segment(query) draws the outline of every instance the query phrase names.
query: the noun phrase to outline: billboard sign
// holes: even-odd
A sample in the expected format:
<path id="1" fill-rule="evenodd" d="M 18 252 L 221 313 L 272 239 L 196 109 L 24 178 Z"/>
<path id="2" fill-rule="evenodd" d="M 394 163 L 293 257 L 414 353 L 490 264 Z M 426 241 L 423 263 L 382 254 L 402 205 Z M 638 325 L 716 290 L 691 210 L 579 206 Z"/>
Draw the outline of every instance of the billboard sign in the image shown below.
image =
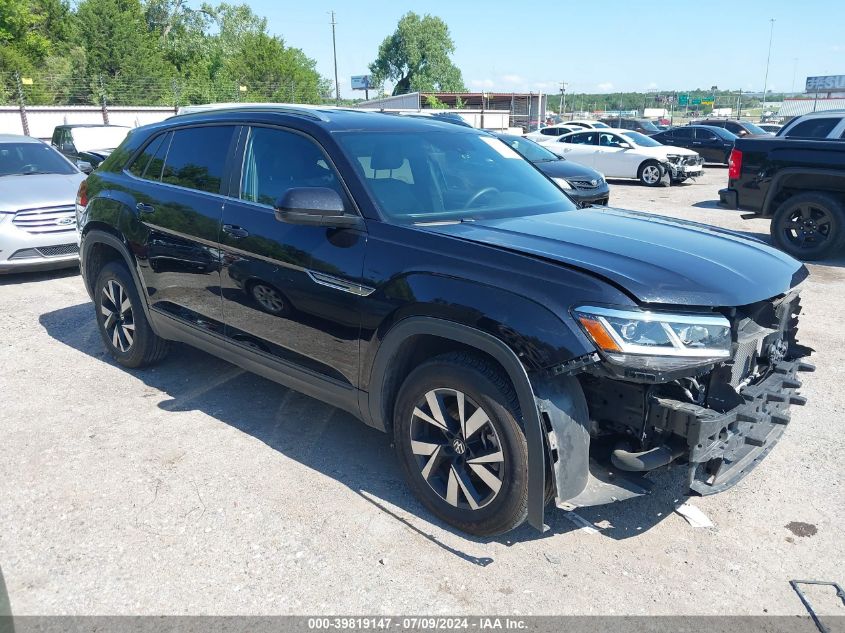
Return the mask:
<path id="1" fill-rule="evenodd" d="M 687 94 L 680 94 L 682 95 L 678 95 L 678 105 L 683 106 L 687 106 L 689 102 L 689 95 Z"/>
<path id="2" fill-rule="evenodd" d="M 362 75 L 358 76 L 351 76 L 351 86 L 352 90 L 368 90 L 372 87 L 370 81 L 371 83 L 371 77 L 368 75 Z"/>
<path id="3" fill-rule="evenodd" d="M 691 102 L 693 106 L 694 105 L 700 105 L 702 100 L 700 99 L 702 98 L 692 98 Z"/>
<path id="4" fill-rule="evenodd" d="M 805 91 L 808 92 L 824 92 L 828 91 L 845 92 L 845 75 L 838 75 L 836 76 L 823 76 L 807 77 Z"/>

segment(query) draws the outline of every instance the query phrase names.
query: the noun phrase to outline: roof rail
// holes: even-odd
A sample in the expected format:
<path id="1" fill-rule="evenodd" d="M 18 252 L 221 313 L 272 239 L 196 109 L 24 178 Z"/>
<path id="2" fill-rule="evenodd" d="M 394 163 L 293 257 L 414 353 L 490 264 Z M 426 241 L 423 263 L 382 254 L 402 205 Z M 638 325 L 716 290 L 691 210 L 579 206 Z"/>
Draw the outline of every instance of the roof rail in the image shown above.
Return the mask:
<path id="1" fill-rule="evenodd" d="M 180 107 L 175 116 L 179 116 L 207 112 L 259 110 L 281 111 L 288 114 L 292 114 L 326 122 L 331 121 L 323 110 L 330 109 L 335 109 L 334 106 L 321 106 L 306 104 L 268 103 L 236 103 L 219 103 L 184 106 Z"/>

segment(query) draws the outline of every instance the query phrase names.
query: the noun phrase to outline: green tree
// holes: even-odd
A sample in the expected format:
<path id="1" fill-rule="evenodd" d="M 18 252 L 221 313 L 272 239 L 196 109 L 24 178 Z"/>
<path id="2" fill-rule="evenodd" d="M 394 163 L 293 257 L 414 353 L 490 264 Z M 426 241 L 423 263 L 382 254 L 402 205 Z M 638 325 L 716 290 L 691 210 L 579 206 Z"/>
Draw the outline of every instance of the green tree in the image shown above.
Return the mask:
<path id="1" fill-rule="evenodd" d="M 239 42 L 240 48 L 226 60 L 225 69 L 226 74 L 239 84 L 247 87 L 247 92 L 244 96 L 245 100 L 262 101 L 266 100 L 311 103 L 318 103 L 322 100 L 325 87 L 321 85 L 321 78 L 315 69 L 316 62 L 305 55 L 300 49 L 285 47 L 283 40 L 261 32 L 243 34 Z"/>
<path id="2" fill-rule="evenodd" d="M 451 61 L 450 55 L 455 49 L 448 27 L 441 18 L 426 14 L 422 17 L 410 11 L 400 19 L 396 31 L 381 43 L 376 60 L 369 67 L 375 84 L 380 85 L 387 79 L 395 82 L 394 95 L 417 91 L 446 91 L 455 92 L 466 91 L 461 72 Z"/>
<path id="3" fill-rule="evenodd" d="M 102 90 L 109 102 L 128 104 L 155 104 L 169 101 L 172 91 L 171 80 L 174 75 L 174 67 L 164 56 L 154 33 L 149 31 L 143 10 L 139 0 L 83 0 L 78 6 L 77 15 L 80 22 L 85 27 L 80 29 L 80 41 L 86 53 L 88 78 L 93 92 L 97 94 Z"/>

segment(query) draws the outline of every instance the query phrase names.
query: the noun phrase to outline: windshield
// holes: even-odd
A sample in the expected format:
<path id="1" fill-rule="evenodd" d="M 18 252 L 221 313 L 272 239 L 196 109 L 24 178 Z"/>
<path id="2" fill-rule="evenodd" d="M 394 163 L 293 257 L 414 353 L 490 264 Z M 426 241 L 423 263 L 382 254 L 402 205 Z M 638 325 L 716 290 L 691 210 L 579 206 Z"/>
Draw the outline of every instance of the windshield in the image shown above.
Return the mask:
<path id="1" fill-rule="evenodd" d="M 487 134 L 426 131 L 392 132 L 345 132 L 336 134 L 338 141 L 351 160 L 359 175 L 385 216 L 394 221 L 420 223 L 529 215 L 575 209 L 575 205 L 559 188 L 505 143 Z"/>
<path id="2" fill-rule="evenodd" d="M 532 162 L 544 162 L 562 160 L 560 157 L 538 144 L 528 139 L 513 135 L 499 135 L 498 137 L 504 142 L 520 154 L 526 159 Z"/>
<path id="3" fill-rule="evenodd" d="M 731 141 L 736 141 L 737 135 L 727 130 L 727 129 L 715 126 L 711 126 L 707 128 L 707 129 L 723 139 Z"/>
<path id="4" fill-rule="evenodd" d="M 23 143 L 0 143 L 0 176 L 36 174 L 73 174 L 77 172 L 76 168 L 51 147 L 43 143 L 27 142 Z"/>
<path id="5" fill-rule="evenodd" d="M 97 126 L 93 127 L 86 127 L 72 128 L 71 132 L 73 139 L 75 148 L 78 152 L 82 152 L 100 149 L 113 149 L 117 148 L 129 132 L 130 128 L 119 126 Z"/>
<path id="6" fill-rule="evenodd" d="M 631 131 L 623 132 L 623 135 L 633 141 L 637 145 L 643 147 L 656 147 L 662 145 L 652 138 L 638 132 Z"/>
<path id="7" fill-rule="evenodd" d="M 742 125 L 752 134 L 758 134 L 767 135 L 770 134 L 758 126 L 750 122 L 742 121 Z"/>

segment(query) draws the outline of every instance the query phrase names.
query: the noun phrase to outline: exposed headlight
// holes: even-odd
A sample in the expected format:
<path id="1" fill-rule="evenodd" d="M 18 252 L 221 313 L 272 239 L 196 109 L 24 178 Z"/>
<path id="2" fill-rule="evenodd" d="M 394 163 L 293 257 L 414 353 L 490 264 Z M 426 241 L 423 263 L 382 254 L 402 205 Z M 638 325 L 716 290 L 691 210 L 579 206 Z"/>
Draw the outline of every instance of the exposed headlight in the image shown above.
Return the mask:
<path id="1" fill-rule="evenodd" d="M 719 362 L 729 358 L 731 353 L 731 324 L 724 316 L 712 314 L 694 314 L 666 313 L 587 306 L 583 306 L 574 310 L 574 315 L 583 329 L 610 362 L 638 369 L 669 371 Z"/>
<path id="2" fill-rule="evenodd" d="M 559 177 L 552 178 L 556 184 L 563 189 L 567 190 L 571 190 L 573 188 L 567 180 Z"/>
<path id="3" fill-rule="evenodd" d="M 678 162 L 682 159 L 680 155 L 672 154 L 667 154 L 667 161 L 674 163 Z"/>

